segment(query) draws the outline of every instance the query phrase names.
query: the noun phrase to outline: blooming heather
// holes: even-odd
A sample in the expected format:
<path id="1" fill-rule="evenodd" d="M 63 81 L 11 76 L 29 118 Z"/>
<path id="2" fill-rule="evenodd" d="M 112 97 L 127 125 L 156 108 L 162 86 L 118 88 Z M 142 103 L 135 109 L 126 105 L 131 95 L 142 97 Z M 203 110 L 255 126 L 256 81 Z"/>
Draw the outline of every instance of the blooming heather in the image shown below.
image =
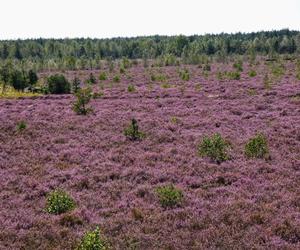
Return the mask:
<path id="1" fill-rule="evenodd" d="M 270 70 L 263 62 L 252 67 L 258 74 L 254 77 L 248 77 L 249 65 L 244 62 L 240 80 L 217 79 L 216 71 L 232 71 L 232 64 L 211 64 L 211 70 L 206 78 L 198 66 L 186 66 L 192 77 L 184 83 L 179 77 L 175 66 L 145 69 L 142 65 L 129 68 L 125 74 L 132 75 L 130 79 L 124 75 L 119 83 L 109 87 L 115 73 L 108 73 L 108 79 L 101 81 L 104 94 L 102 98 L 92 99 L 93 115 L 79 116 L 70 108 L 75 99 L 72 95 L 49 95 L 31 98 L 0 100 L 0 249 L 75 249 L 83 235 L 98 225 L 103 235 L 113 249 L 300 249 L 299 229 L 300 219 L 299 175 L 300 171 L 300 104 L 299 100 L 300 82 L 296 79 L 293 61 L 287 61 L 285 75 L 268 88 L 264 88 L 264 75 Z M 219 165 L 197 155 L 197 145 L 203 136 L 218 133 L 231 142 L 231 159 Z M 64 214 L 54 216 L 45 212 L 45 203 L 48 193 L 57 188 L 64 190 L 76 201 L 76 209 Z M 244 151 L 245 144 L 257 131 L 261 131 L 267 137 L 272 158 L 268 160 L 246 157 Z M 160 206 L 154 189 L 170 183 L 184 191 L 184 201 L 180 206 L 169 209 Z M 147 134 L 146 138 L 137 142 L 128 141 L 122 132 L 132 117 L 136 118 L 142 131 Z M 152 73 L 166 75 L 166 82 L 172 86 L 166 89 L 160 87 L 161 82 L 152 81 L 149 89 L 151 69 Z M 90 71 L 74 72 L 65 72 L 67 79 L 73 79 L 76 73 L 82 82 L 89 76 Z M 26 121 L 27 128 L 20 133 L 16 133 L 16 124 L 22 120 Z M 60 222 L 69 212 L 77 220 L 71 223 Z M 137 219 L 131 214 L 134 207 L 142 211 L 142 219 Z M 133 83 L 137 91 L 129 93 L 126 87 Z M 98 84 L 92 86 L 94 91 L 99 91 Z M 201 84 L 201 90 L 194 89 L 197 84 Z M 101 71 L 92 71 L 96 77 Z M 178 122 L 172 122 L 172 117 L 176 117 Z"/>

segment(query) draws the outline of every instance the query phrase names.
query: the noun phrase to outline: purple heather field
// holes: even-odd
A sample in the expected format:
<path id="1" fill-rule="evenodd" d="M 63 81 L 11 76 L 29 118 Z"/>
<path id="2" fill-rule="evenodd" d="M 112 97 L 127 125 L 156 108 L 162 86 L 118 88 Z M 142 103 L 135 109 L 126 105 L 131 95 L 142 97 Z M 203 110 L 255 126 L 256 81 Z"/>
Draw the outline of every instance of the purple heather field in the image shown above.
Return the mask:
<path id="1" fill-rule="evenodd" d="M 0 99 L 0 249 L 74 249 L 86 231 L 93 230 L 98 224 L 103 236 L 113 249 L 300 249 L 300 81 L 295 78 L 295 66 L 293 62 L 285 62 L 286 70 L 281 78 L 271 78 L 272 84 L 270 88 L 264 88 L 263 79 L 269 69 L 262 59 L 260 64 L 255 66 L 257 77 L 248 77 L 250 66 L 246 63 L 240 80 L 217 79 L 217 71 L 231 70 L 231 65 L 215 63 L 206 77 L 198 66 L 186 66 L 190 73 L 190 81 L 180 80 L 177 66 L 145 68 L 141 65 L 134 66 L 122 75 L 120 83 L 112 83 L 113 76 L 118 73 L 108 73 L 109 79 L 101 82 L 104 95 L 91 101 L 93 113 L 86 115 L 77 115 L 72 109 L 73 95 L 50 95 L 19 99 Z M 202 137 L 218 133 L 231 142 L 230 160 L 217 164 L 197 154 L 197 147 Z M 47 194 L 57 188 L 65 190 L 75 199 L 76 207 L 73 211 L 57 215 L 50 214 L 45 210 Z M 270 151 L 270 159 L 250 159 L 245 157 L 244 144 L 259 131 L 267 137 Z M 181 204 L 172 208 L 161 207 L 155 188 L 171 183 L 182 190 L 184 197 Z M 136 118 L 140 128 L 147 136 L 138 142 L 126 139 L 123 132 L 131 118 Z M 91 71 L 70 71 L 63 73 L 71 80 L 75 73 L 82 81 L 88 77 Z M 165 83 L 150 80 L 151 73 L 164 74 L 167 78 Z M 26 120 L 27 128 L 20 132 L 16 128 L 16 123 Z M 134 84 L 136 92 L 127 92 L 127 84 Z M 100 84 L 98 79 L 93 89 L 100 92 Z M 92 71 L 97 79 L 101 71 Z M 42 73 L 42 77 L 50 73 Z"/>

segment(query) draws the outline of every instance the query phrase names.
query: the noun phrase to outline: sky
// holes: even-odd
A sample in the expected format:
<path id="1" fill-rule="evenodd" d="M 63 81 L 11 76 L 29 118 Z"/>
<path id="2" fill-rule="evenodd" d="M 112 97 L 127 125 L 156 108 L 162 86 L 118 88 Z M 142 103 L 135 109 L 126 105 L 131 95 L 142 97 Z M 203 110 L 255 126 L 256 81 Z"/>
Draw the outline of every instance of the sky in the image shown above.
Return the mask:
<path id="1" fill-rule="evenodd" d="M 0 0 L 0 39 L 53 38 L 63 38 L 86 37 L 97 38 L 128 37 L 150 35 L 176 35 L 181 34 L 188 35 L 227 32 L 225 33 L 246 32 L 287 28 L 300 31 L 300 0 L 190 0 L 88 0 Z"/>

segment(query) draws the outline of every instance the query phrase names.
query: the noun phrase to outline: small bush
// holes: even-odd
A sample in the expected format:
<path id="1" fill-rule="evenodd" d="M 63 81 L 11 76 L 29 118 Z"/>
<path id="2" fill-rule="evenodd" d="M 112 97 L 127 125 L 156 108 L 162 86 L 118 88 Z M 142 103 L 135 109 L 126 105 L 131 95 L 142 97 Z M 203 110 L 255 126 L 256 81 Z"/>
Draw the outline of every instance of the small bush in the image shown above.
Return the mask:
<path id="1" fill-rule="evenodd" d="M 163 83 L 162 85 L 161 83 L 161 87 L 165 89 L 171 88 L 172 87 L 171 84 L 167 83 Z"/>
<path id="2" fill-rule="evenodd" d="M 203 138 L 198 147 L 198 151 L 200 156 L 205 156 L 210 157 L 210 158 L 218 163 L 220 163 L 229 159 L 228 149 L 231 145 L 223 139 L 220 134 L 217 133 L 210 137 L 206 136 Z"/>
<path id="3" fill-rule="evenodd" d="M 80 89 L 75 95 L 77 99 L 75 103 L 73 105 L 73 109 L 77 114 L 81 115 L 85 115 L 92 111 L 93 110 L 89 107 L 87 107 L 87 105 L 90 101 L 92 97 L 93 97 L 91 88 L 82 88 L 84 89 Z"/>
<path id="4" fill-rule="evenodd" d="M 250 78 L 251 77 L 255 77 L 257 74 L 255 70 L 250 70 L 248 74 Z"/>
<path id="5" fill-rule="evenodd" d="M 190 77 L 189 71 L 187 69 L 183 69 L 185 70 L 181 70 L 179 73 L 179 77 L 180 75 L 181 79 L 185 81 L 189 81 Z"/>
<path id="6" fill-rule="evenodd" d="M 239 72 L 238 71 L 235 71 L 231 72 L 226 72 L 226 75 L 229 79 L 234 80 L 240 80 L 240 76 L 241 76 Z"/>
<path id="7" fill-rule="evenodd" d="M 135 92 L 135 86 L 131 84 L 129 85 L 128 86 L 127 91 L 130 92 Z"/>
<path id="8" fill-rule="evenodd" d="M 99 76 L 99 80 L 107 80 L 107 76 L 105 72 L 101 72 Z"/>
<path id="9" fill-rule="evenodd" d="M 47 84 L 48 90 L 50 94 L 69 94 L 71 90 L 71 88 L 70 84 L 64 75 L 59 74 L 55 74 L 47 78 Z"/>
<path id="10" fill-rule="evenodd" d="M 136 120 L 132 118 L 131 123 L 124 131 L 124 135 L 131 140 L 138 140 L 143 138 L 144 136 L 144 134 L 143 133 L 139 131 L 139 128 Z"/>
<path id="11" fill-rule="evenodd" d="M 80 79 L 77 77 L 75 77 L 72 82 L 72 91 L 73 93 L 77 93 L 80 88 Z"/>
<path id="12" fill-rule="evenodd" d="M 151 77 L 151 81 L 156 81 L 163 82 L 167 80 L 167 76 L 163 74 L 157 74 L 159 75 L 152 74 Z"/>
<path id="13" fill-rule="evenodd" d="M 60 214 L 73 210 L 75 207 L 75 201 L 65 192 L 61 190 L 55 190 L 48 195 L 47 200 L 46 209 L 48 213 L 53 214 Z"/>
<path id="14" fill-rule="evenodd" d="M 87 83 L 94 84 L 96 83 L 96 79 L 94 75 L 92 74 L 94 73 L 90 73 L 89 78 L 88 77 Z"/>
<path id="15" fill-rule="evenodd" d="M 222 72 L 218 71 L 216 76 L 218 80 L 223 80 L 224 77 Z"/>
<path id="16" fill-rule="evenodd" d="M 116 82 L 120 82 L 120 77 L 121 76 L 117 75 L 113 77 L 113 82 L 118 83 Z"/>
<path id="17" fill-rule="evenodd" d="M 283 64 L 278 64 L 280 65 L 273 65 L 271 68 L 272 74 L 276 77 L 280 77 L 284 75 L 285 73 L 285 68 Z"/>
<path id="18" fill-rule="evenodd" d="M 94 231 L 90 231 L 85 234 L 82 239 L 80 244 L 77 248 L 77 250 L 104 250 L 108 249 L 106 245 L 107 245 L 102 237 L 101 237 L 99 228 L 97 227 Z"/>
<path id="19" fill-rule="evenodd" d="M 131 67 L 131 63 L 129 59 L 125 57 L 122 58 L 121 66 L 124 70 Z M 136 63 L 135 65 L 137 65 Z"/>
<path id="20" fill-rule="evenodd" d="M 267 156 L 269 152 L 267 140 L 265 136 L 261 134 L 257 134 L 256 136 L 252 138 L 246 143 L 245 148 L 245 153 L 247 157 L 252 158 L 263 158 Z"/>
<path id="21" fill-rule="evenodd" d="M 158 196 L 160 202 L 163 207 L 173 207 L 180 204 L 182 202 L 183 198 L 183 194 L 181 190 L 175 187 L 173 186 L 175 185 L 166 185 L 168 186 L 158 187 L 156 190 L 156 192 Z"/>
<path id="22" fill-rule="evenodd" d="M 263 79 L 263 84 L 265 89 L 271 89 L 271 82 L 268 75 L 269 74 L 265 74 L 265 75 Z"/>
<path id="23" fill-rule="evenodd" d="M 203 71 L 211 71 L 211 66 L 209 64 L 205 64 L 203 67 Z"/>
<path id="24" fill-rule="evenodd" d="M 240 72 L 243 72 L 243 62 L 241 61 L 237 61 L 239 62 L 236 62 L 233 64 L 233 68 Z"/>
<path id="25" fill-rule="evenodd" d="M 123 65 L 121 65 L 120 68 L 120 74 L 124 74 L 126 71 Z"/>
<path id="26" fill-rule="evenodd" d="M 25 121 L 19 121 L 21 122 L 17 123 L 17 131 L 20 131 L 18 132 L 25 130 L 27 127 L 27 125 Z"/>

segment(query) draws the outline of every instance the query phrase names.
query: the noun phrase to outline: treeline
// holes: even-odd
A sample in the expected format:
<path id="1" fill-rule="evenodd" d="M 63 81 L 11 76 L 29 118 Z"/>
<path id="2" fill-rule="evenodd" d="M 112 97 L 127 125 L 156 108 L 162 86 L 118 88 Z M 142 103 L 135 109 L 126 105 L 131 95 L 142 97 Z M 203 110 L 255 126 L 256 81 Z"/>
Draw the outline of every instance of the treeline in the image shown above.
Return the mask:
<path id="1" fill-rule="evenodd" d="M 98 68 L 100 60 L 106 59 L 111 60 L 125 57 L 129 59 L 156 59 L 162 57 L 168 57 L 182 58 L 185 63 L 198 64 L 201 56 L 216 57 L 222 58 L 231 55 L 267 55 L 272 57 L 277 54 L 292 54 L 300 52 L 300 31 L 283 30 L 263 32 L 209 35 L 177 36 L 156 36 L 129 38 L 95 39 L 38 39 L 6 41 L 0 41 L 0 63 L 2 64 L 8 60 L 12 61 L 16 64 L 23 65 L 27 67 L 33 67 L 37 70 L 51 68 L 55 69 Z"/>

